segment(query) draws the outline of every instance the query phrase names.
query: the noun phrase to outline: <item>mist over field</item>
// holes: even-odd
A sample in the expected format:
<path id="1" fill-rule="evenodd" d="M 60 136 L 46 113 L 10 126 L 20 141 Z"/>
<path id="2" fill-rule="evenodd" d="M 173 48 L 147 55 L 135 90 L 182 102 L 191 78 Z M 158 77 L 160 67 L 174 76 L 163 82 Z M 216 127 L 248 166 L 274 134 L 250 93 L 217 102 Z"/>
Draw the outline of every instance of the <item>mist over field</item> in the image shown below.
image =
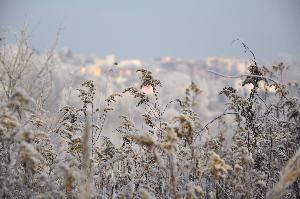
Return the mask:
<path id="1" fill-rule="evenodd" d="M 284 2 L 279 0 L 253 1 L 158 1 L 145 2 L 133 0 L 125 1 L 35 1 L 2 0 L 0 4 L 0 198 L 7 199 L 64 199 L 232 199 L 250 199 L 255 198 L 278 199 L 300 199 L 300 78 L 299 1 L 293 0 Z"/>
<path id="2" fill-rule="evenodd" d="M 111 53 L 103 58 L 91 55 L 83 55 L 75 54 L 69 49 L 64 49 L 56 52 L 53 60 L 54 64 L 52 76 L 53 80 L 53 84 L 51 88 L 51 93 L 48 104 L 50 109 L 56 111 L 55 107 L 62 107 L 66 105 L 79 105 L 78 92 L 77 90 L 86 79 L 93 80 L 97 91 L 95 95 L 100 104 L 104 106 L 103 102 L 110 94 L 119 92 L 130 86 L 137 86 L 139 81 L 136 70 L 143 68 L 153 72 L 154 76 L 161 80 L 163 87 L 159 89 L 159 100 L 161 104 L 166 104 L 175 99 L 179 99 L 183 97 L 186 89 L 189 85 L 191 81 L 195 82 L 203 92 L 199 98 L 195 111 L 201 118 L 205 122 L 221 114 L 224 110 L 225 98 L 218 93 L 226 86 L 231 86 L 235 88 L 245 96 L 250 92 L 251 86 L 242 87 L 242 79 L 236 78 L 224 78 L 209 72 L 211 70 L 223 74 L 231 76 L 245 75 L 251 62 L 247 58 L 241 59 L 214 56 L 206 58 L 205 60 L 187 59 L 177 58 L 168 56 L 150 60 L 134 59 L 119 59 Z M 111 132 L 119 122 L 118 115 L 127 115 L 140 122 L 140 118 L 135 116 L 140 114 L 133 103 L 130 108 L 128 102 L 132 100 L 128 96 L 124 96 L 124 101 L 119 102 L 116 111 L 109 116 L 109 122 L 106 123 L 107 131 L 107 136 L 115 136 Z M 285 83 L 298 82 L 300 78 L 300 71 L 296 69 L 298 65 L 298 60 L 286 58 L 285 63 L 288 66 L 292 65 L 289 69 L 284 72 L 284 77 L 281 81 Z M 177 107 L 171 107 L 166 114 L 165 118 L 174 118 L 178 112 Z M 148 96 L 154 95 L 150 90 Z M 272 64 L 279 64 L 275 62 Z"/>

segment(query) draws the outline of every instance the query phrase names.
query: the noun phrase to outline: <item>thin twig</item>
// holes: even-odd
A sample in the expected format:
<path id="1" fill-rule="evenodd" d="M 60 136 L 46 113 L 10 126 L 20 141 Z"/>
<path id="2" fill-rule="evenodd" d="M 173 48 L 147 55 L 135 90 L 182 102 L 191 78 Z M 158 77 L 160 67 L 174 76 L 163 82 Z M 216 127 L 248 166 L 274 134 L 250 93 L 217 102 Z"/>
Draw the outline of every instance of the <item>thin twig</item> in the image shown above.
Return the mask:
<path id="1" fill-rule="evenodd" d="M 226 115 L 235 114 L 240 114 L 237 112 L 231 112 L 225 113 L 225 112 L 215 118 L 209 122 L 202 128 L 198 131 L 201 132 L 205 129 L 211 124 L 222 117 Z"/>
<path id="2" fill-rule="evenodd" d="M 275 80 L 269 77 L 258 75 L 244 74 L 236 76 L 230 76 L 222 74 L 219 73 L 211 70 L 207 70 L 207 72 L 220 76 L 226 78 L 231 78 L 236 79 L 234 78 L 250 77 L 263 78 L 271 81 L 278 85 L 280 84 Z"/>

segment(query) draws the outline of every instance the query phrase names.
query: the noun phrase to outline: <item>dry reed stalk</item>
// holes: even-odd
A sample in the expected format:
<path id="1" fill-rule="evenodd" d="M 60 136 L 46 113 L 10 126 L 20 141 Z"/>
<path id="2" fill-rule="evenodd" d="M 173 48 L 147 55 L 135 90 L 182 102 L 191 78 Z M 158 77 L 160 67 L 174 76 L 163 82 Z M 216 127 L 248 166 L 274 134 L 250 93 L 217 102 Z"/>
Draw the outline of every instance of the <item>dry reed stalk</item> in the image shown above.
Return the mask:
<path id="1" fill-rule="evenodd" d="M 172 198 L 177 199 L 179 198 L 177 194 L 177 188 L 176 171 L 176 165 L 174 161 L 174 157 L 173 153 L 170 153 L 169 155 L 168 153 L 170 165 L 170 180 L 171 188 Z"/>
<path id="2" fill-rule="evenodd" d="M 300 148 L 292 158 L 291 158 L 285 168 L 282 170 L 280 179 L 271 191 L 269 191 L 267 195 L 267 199 L 279 199 L 282 192 L 289 186 L 294 182 L 295 182 L 300 175 Z"/>
<path id="3" fill-rule="evenodd" d="M 83 132 L 82 139 L 82 163 L 84 172 L 84 176 L 82 176 L 82 187 L 80 187 L 80 191 L 78 197 L 81 199 L 87 199 L 91 198 L 90 185 L 91 181 L 89 169 L 90 164 L 89 155 L 90 157 L 89 141 L 89 124 L 87 120 L 86 119 L 86 124 Z"/>

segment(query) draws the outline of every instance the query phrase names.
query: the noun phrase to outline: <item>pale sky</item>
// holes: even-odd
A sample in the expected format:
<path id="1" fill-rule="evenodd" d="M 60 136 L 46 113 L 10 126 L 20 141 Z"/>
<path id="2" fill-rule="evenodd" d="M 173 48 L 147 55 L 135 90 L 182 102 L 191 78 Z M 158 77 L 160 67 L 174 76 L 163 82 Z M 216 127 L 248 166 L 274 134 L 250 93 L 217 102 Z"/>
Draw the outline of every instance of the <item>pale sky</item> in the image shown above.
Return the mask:
<path id="1" fill-rule="evenodd" d="M 33 46 L 41 50 L 50 45 L 55 37 L 58 26 L 62 24 L 64 28 L 60 37 L 59 48 L 70 48 L 74 53 L 93 54 L 101 57 L 111 53 L 115 54 L 118 58 L 154 58 L 162 56 L 171 56 L 200 59 L 210 56 L 246 57 L 239 44 L 230 44 L 234 39 L 239 38 L 245 41 L 260 60 L 271 60 L 283 55 L 288 55 L 300 57 L 300 0 L 210 0 L 206 1 L 196 0 L 93 0 L 0 0 L 0 26 L 14 30 L 18 30 L 23 22 L 27 22 L 33 31 L 32 40 Z"/>

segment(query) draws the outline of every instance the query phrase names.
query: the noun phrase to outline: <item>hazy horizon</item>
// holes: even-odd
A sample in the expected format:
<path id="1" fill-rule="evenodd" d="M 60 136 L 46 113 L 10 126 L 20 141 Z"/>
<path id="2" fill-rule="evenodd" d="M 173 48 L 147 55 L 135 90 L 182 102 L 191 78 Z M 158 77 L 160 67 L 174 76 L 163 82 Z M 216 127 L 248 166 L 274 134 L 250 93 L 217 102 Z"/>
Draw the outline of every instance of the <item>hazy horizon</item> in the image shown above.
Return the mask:
<path id="1" fill-rule="evenodd" d="M 55 38 L 58 27 L 62 25 L 63 29 L 59 41 L 58 49 L 69 48 L 76 54 L 94 54 L 100 57 L 110 54 L 114 54 L 121 59 L 132 58 L 148 59 L 165 56 L 169 56 L 185 58 L 201 59 L 211 56 L 219 56 L 243 58 L 247 58 L 242 48 L 238 43 L 232 44 L 233 40 L 237 38 L 244 40 L 255 53 L 259 60 L 270 61 L 286 56 L 300 57 L 300 31 L 299 14 L 300 2 L 295 0 L 287 1 L 275 0 L 243 2 L 231 0 L 226 2 L 222 1 L 158 1 L 144 2 L 132 0 L 128 1 L 57 1 L 39 1 L 33 0 L 23 1 L 11 0 L 13 1 L 2 0 L 0 8 L 1 15 L 0 22 L 1 26 L 7 28 L 18 31 L 24 22 L 28 23 L 32 33 L 32 45 L 41 51 L 49 46 Z"/>

